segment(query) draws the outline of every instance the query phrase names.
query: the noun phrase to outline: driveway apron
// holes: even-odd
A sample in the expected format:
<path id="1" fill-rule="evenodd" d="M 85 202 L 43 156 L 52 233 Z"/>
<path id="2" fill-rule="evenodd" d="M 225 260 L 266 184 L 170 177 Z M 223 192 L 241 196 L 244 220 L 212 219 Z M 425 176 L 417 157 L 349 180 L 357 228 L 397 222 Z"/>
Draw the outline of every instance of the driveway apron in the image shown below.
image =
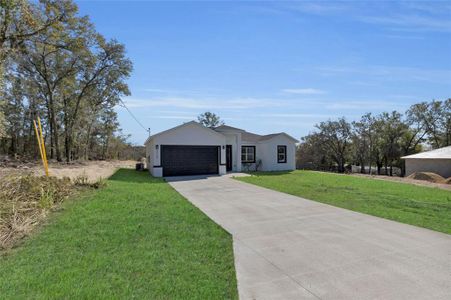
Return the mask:
<path id="1" fill-rule="evenodd" d="M 451 235 L 441 233 L 335 207 L 244 183 L 225 176 L 201 177 L 203 176 L 166 178 L 174 188 L 218 224 L 233 235 L 236 272 L 240 299 L 429 299 L 451 299 Z"/>

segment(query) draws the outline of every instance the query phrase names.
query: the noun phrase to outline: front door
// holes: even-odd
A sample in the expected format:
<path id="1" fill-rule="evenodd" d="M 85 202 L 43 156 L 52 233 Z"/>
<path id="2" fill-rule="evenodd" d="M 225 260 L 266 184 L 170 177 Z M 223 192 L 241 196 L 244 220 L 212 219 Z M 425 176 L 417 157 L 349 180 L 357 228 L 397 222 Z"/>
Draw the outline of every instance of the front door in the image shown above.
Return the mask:
<path id="1" fill-rule="evenodd" d="M 226 145 L 226 171 L 232 171 L 232 145 Z"/>

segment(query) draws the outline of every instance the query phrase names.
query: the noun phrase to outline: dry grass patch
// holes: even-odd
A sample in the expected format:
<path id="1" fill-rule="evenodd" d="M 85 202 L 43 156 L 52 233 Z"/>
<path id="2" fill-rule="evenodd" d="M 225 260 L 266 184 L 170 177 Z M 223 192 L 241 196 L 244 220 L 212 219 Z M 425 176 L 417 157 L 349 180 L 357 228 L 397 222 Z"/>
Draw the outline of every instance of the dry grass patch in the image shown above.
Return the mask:
<path id="1" fill-rule="evenodd" d="M 89 187 L 99 188 L 104 186 L 106 181 L 102 179 L 94 183 L 90 183 L 82 176 L 77 177 L 73 182 L 70 178 L 62 178 L 39 176 L 35 176 L 31 174 L 13 175 L 4 177 L 0 182 L 0 249 L 7 249 L 11 247 L 19 240 L 31 232 L 34 227 L 43 221 L 51 210 L 56 208 L 66 199 L 82 188 Z"/>

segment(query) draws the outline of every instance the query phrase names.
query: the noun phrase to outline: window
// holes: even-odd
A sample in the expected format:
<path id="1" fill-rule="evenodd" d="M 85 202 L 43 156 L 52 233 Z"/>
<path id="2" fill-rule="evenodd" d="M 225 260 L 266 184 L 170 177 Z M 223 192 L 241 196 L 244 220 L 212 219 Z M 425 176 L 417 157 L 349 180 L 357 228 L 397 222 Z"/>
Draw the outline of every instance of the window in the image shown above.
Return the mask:
<path id="1" fill-rule="evenodd" d="M 242 146 L 241 150 L 241 159 L 242 163 L 255 163 L 255 146 Z"/>
<path id="2" fill-rule="evenodd" d="M 278 147 L 277 145 L 277 159 L 278 163 L 286 163 L 287 161 L 287 156 L 286 154 L 287 150 L 287 146 L 283 145 L 279 145 Z"/>

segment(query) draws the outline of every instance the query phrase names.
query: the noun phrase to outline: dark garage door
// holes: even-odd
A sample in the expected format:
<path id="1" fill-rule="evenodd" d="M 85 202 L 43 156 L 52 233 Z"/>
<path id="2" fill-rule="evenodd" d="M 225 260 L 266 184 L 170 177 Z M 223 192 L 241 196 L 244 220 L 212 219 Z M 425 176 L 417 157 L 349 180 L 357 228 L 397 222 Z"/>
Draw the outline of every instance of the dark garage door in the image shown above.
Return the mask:
<path id="1" fill-rule="evenodd" d="M 218 158 L 219 146 L 175 146 L 163 145 L 161 151 L 161 159 L 163 170 L 163 176 L 197 175 L 208 174 L 218 174 Z"/>

